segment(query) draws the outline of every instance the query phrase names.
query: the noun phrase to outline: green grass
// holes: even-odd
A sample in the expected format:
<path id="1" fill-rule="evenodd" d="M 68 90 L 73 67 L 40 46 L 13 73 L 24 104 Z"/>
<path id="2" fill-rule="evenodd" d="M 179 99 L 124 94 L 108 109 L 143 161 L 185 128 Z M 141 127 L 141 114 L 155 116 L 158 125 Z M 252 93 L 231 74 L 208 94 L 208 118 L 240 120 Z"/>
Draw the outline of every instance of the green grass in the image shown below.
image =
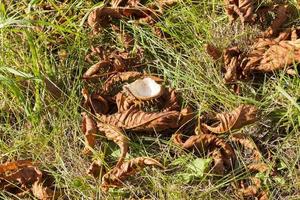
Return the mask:
<path id="1" fill-rule="evenodd" d="M 32 159 L 40 162 L 43 168 L 54 176 L 58 188 L 63 188 L 69 199 L 100 199 L 139 198 L 144 197 L 155 199 L 239 199 L 234 195 L 231 182 L 251 175 L 238 171 L 228 173 L 225 177 L 216 178 L 207 173 L 201 178 L 190 183 L 186 183 L 176 176 L 181 173 L 187 173 L 186 164 L 197 158 L 191 154 L 181 155 L 182 161 L 174 155 L 174 148 L 169 137 L 161 136 L 154 137 L 145 135 L 130 139 L 130 157 L 147 156 L 158 158 L 169 169 L 165 171 L 155 170 L 146 170 L 129 181 L 124 188 L 111 190 L 106 195 L 100 191 L 100 180 L 94 180 L 85 173 L 92 159 L 81 154 L 84 144 L 84 138 L 80 128 L 81 119 L 80 115 L 82 98 L 80 92 L 83 85 L 82 75 L 89 66 L 84 59 L 91 45 L 105 44 L 123 48 L 108 30 L 103 33 L 97 38 L 91 38 L 91 31 L 84 21 L 92 8 L 102 4 L 94 4 L 90 1 L 76 0 L 63 3 L 53 0 L 48 1 L 36 0 L 4 1 L 0 2 L 0 162 L 21 159 Z M 185 1 L 167 11 L 158 26 L 173 38 L 168 41 L 157 38 L 147 26 L 138 26 L 132 23 L 121 22 L 120 26 L 125 28 L 134 34 L 137 46 L 144 48 L 147 59 L 150 63 L 144 71 L 158 71 L 174 87 L 182 92 L 185 100 L 192 103 L 199 114 L 209 111 L 230 110 L 243 103 L 256 105 L 261 111 L 261 119 L 252 125 L 245 127 L 242 131 L 252 136 L 264 153 L 268 151 L 274 155 L 271 160 L 266 159 L 267 163 L 278 169 L 276 176 L 262 174 L 263 187 L 269 191 L 271 199 L 300 199 L 300 77 L 291 77 L 281 72 L 266 76 L 261 83 L 250 81 L 240 83 L 243 91 L 239 97 L 223 84 L 220 64 L 215 64 L 205 52 L 205 44 L 211 42 L 221 48 L 225 48 L 233 42 L 247 47 L 247 42 L 257 34 L 258 30 L 247 26 L 244 31 L 239 24 L 230 26 L 221 0 L 211 1 Z M 116 160 L 118 146 L 99 137 L 100 142 L 93 153 L 93 158 L 103 158 L 104 153 L 99 150 L 103 146 L 110 160 Z M 62 98 L 54 98 L 47 88 L 44 80 L 47 76 L 62 92 Z M 290 24 L 299 25 L 299 12 L 296 18 L 291 19 Z M 41 9 L 43 4 L 51 5 L 51 10 Z M 8 198 L 5 193 L 0 191 L 0 198 Z M 296 5 L 296 0 L 289 3 Z M 241 164 L 244 158 L 239 158 Z M 65 51 L 66 57 L 61 56 Z M 111 161 L 108 165 L 113 166 Z"/>

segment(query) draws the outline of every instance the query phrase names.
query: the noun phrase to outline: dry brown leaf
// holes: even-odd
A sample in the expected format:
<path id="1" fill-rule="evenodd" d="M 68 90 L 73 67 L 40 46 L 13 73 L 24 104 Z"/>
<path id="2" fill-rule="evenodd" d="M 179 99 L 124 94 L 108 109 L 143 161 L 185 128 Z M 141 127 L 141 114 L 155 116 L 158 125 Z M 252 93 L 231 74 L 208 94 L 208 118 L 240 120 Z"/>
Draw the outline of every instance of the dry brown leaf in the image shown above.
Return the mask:
<path id="1" fill-rule="evenodd" d="M 101 160 L 95 160 L 95 162 L 94 160 L 87 171 L 87 173 L 95 178 L 100 178 L 101 180 L 102 176 L 106 173 L 106 170 Z"/>
<path id="2" fill-rule="evenodd" d="M 241 60 L 241 51 L 237 48 L 239 47 L 232 47 L 224 50 L 223 54 L 224 68 L 225 73 L 224 76 L 224 82 L 227 83 L 233 83 L 237 81 L 237 80 L 241 80 L 244 79 L 244 78 L 240 64 Z"/>
<path id="3" fill-rule="evenodd" d="M 98 33 L 102 28 L 107 26 L 111 23 L 111 19 L 122 19 L 129 18 L 150 20 L 150 21 L 154 20 L 154 19 L 156 15 L 154 11 L 148 8 L 142 7 L 133 7 L 129 8 L 123 7 L 105 7 L 101 8 L 97 8 L 91 12 L 88 18 L 88 23 L 95 33 Z"/>
<path id="4" fill-rule="evenodd" d="M 248 178 L 250 179 L 241 180 L 235 185 L 233 186 L 236 188 L 236 192 L 239 196 L 243 198 L 247 198 L 251 197 L 260 200 L 267 200 L 269 199 L 267 194 L 268 193 L 261 189 L 261 182 L 259 178 L 253 177 Z"/>
<path id="5" fill-rule="evenodd" d="M 114 168 L 104 175 L 102 180 L 102 189 L 106 191 L 107 190 L 111 187 L 116 187 L 121 186 L 123 181 L 129 176 L 131 176 L 137 173 L 145 168 L 145 167 L 150 166 L 158 167 L 159 168 L 164 169 L 164 166 L 157 161 L 157 160 L 150 158 L 143 157 L 139 157 L 125 162 L 121 165 Z"/>
<path id="6" fill-rule="evenodd" d="M 98 121 L 97 126 L 100 132 L 103 132 L 107 139 L 110 140 L 114 141 L 120 148 L 121 150 L 121 154 L 116 166 L 118 166 L 122 164 L 127 154 L 129 145 L 128 146 L 129 141 L 127 137 L 123 134 L 123 131 L 119 128 L 115 126 L 112 125 L 99 122 Z"/>
<path id="7" fill-rule="evenodd" d="M 29 160 L 20 160 L 18 161 L 11 162 L 0 165 L 0 190 L 8 192 L 18 196 L 23 196 L 30 192 L 37 198 L 42 200 L 55 199 L 57 198 L 54 192 L 50 187 L 50 185 L 45 186 L 43 182 L 46 181 L 42 171 L 41 171 Z"/>
<path id="8" fill-rule="evenodd" d="M 32 187 L 31 189 L 33 194 L 37 199 L 44 200 L 51 200 L 55 199 L 55 194 L 53 190 L 48 187 L 45 187 L 43 184 L 43 183 L 36 181 L 38 182 L 33 183 Z"/>
<path id="9" fill-rule="evenodd" d="M 45 76 L 44 81 L 47 91 L 49 91 L 52 96 L 56 99 L 59 99 L 63 97 L 63 93 L 61 89 L 51 80 L 47 77 L 46 78 Z"/>
<path id="10" fill-rule="evenodd" d="M 90 80 L 91 79 L 97 79 L 103 75 L 104 74 L 99 72 L 104 71 L 108 71 L 108 70 L 110 66 L 110 62 L 105 60 L 104 61 L 100 61 L 97 63 L 93 65 L 83 74 L 83 78 L 86 79 Z"/>
<path id="11" fill-rule="evenodd" d="M 251 182 L 252 184 L 249 185 L 245 182 L 249 181 L 249 180 L 242 180 L 239 182 L 239 186 L 237 190 L 237 191 L 240 196 L 247 197 L 253 197 L 257 195 L 261 187 L 261 182 L 258 178 L 254 177 L 250 177 L 250 183 Z"/>
<path id="12" fill-rule="evenodd" d="M 231 146 L 222 139 L 217 137 L 217 136 L 210 134 L 191 135 L 185 142 L 183 142 L 180 134 L 175 134 L 173 137 L 173 142 L 177 145 L 184 149 L 188 150 L 192 150 L 195 149 L 201 152 L 211 152 L 212 157 L 214 161 L 214 172 L 219 174 L 223 174 L 225 170 L 231 168 L 235 160 L 235 156 L 234 151 Z"/>
<path id="13" fill-rule="evenodd" d="M 83 88 L 82 90 L 82 94 L 84 98 L 83 106 L 84 108 L 89 110 L 90 109 L 93 114 L 106 114 L 109 110 L 109 108 L 107 100 L 99 94 L 95 93 L 90 94 L 86 88 Z"/>
<path id="14" fill-rule="evenodd" d="M 90 146 L 92 149 L 95 145 L 96 141 L 97 127 L 95 122 L 93 118 L 89 116 L 86 112 L 84 112 L 80 115 L 82 115 L 82 132 L 84 133 L 86 142 L 86 145 L 83 151 L 84 154 L 88 154 L 92 151 L 89 150 Z"/>
<path id="15" fill-rule="evenodd" d="M 226 12 L 229 17 L 231 23 L 239 17 L 243 25 L 245 22 L 250 23 L 254 22 L 254 14 L 253 16 L 254 6 L 255 0 L 224 0 Z"/>
<path id="16" fill-rule="evenodd" d="M 230 140 L 241 145 L 246 149 L 251 151 L 252 153 L 252 155 L 251 160 L 256 162 L 256 163 L 261 161 L 262 157 L 262 156 L 260 152 L 255 144 L 251 139 L 250 137 L 244 134 L 235 134 L 230 136 Z M 253 168 L 254 171 L 255 168 Z M 252 166 L 255 167 L 254 165 Z M 265 166 L 264 167 L 265 169 Z"/>
<path id="17" fill-rule="evenodd" d="M 248 170 L 251 172 L 261 172 L 261 173 L 265 172 L 269 170 L 269 166 L 267 164 L 260 162 L 262 163 L 252 163 L 247 166 Z"/>
<path id="18" fill-rule="evenodd" d="M 280 33 L 278 37 L 270 39 L 260 38 L 252 45 L 249 53 L 244 53 L 239 50 L 238 47 L 234 47 L 228 48 L 223 52 L 224 70 L 225 73 L 224 78 L 224 83 L 234 83 L 238 80 L 243 80 L 247 79 L 253 73 L 267 73 L 277 71 L 282 69 L 286 69 L 287 73 L 294 75 L 296 74 L 295 70 L 289 68 L 295 63 L 300 63 L 300 38 L 299 40 L 300 33 L 299 28 L 292 28 Z"/>
<path id="19" fill-rule="evenodd" d="M 247 75 L 251 72 L 273 72 L 280 69 L 284 69 L 296 63 L 300 62 L 300 39 L 294 40 L 283 40 L 277 43 L 275 40 L 265 39 L 261 39 L 256 43 L 254 44 L 251 52 L 246 56 L 242 62 L 243 74 Z"/>
<path id="20" fill-rule="evenodd" d="M 222 53 L 217 47 L 212 44 L 207 44 L 206 47 L 206 52 L 215 60 L 217 60 L 222 57 Z"/>
<path id="21" fill-rule="evenodd" d="M 217 114 L 215 118 L 216 122 L 211 125 L 204 124 L 201 124 L 201 126 L 210 131 L 214 133 L 218 133 L 218 134 L 227 132 L 234 129 L 238 129 L 243 127 L 244 126 L 252 123 L 256 121 L 257 119 L 257 112 L 258 112 L 256 107 L 251 105 L 242 105 L 230 112 L 221 113 Z"/>
<path id="22" fill-rule="evenodd" d="M 161 131 L 173 128 L 177 128 L 179 127 L 191 119 L 193 115 L 191 111 L 187 109 L 184 109 L 180 112 L 176 111 L 158 112 L 145 112 L 135 108 L 131 108 L 131 109 L 121 112 L 110 115 L 97 115 L 98 120 L 102 123 L 108 124 L 128 130 L 139 131 Z"/>
<path id="23" fill-rule="evenodd" d="M 275 5 L 263 6 L 256 9 L 254 9 L 254 5 L 259 1 L 255 0 L 224 0 L 226 12 L 229 17 L 230 22 L 232 23 L 234 21 L 239 17 L 243 25 L 246 23 L 251 24 L 260 22 L 262 25 L 266 20 L 267 22 L 266 17 L 269 13 L 270 12 L 274 12 L 274 13 L 276 17 L 274 21 L 272 22 L 270 26 L 263 34 L 264 37 L 269 37 L 273 36 L 277 33 L 279 29 L 287 19 L 290 11 L 287 5 Z"/>
<path id="24" fill-rule="evenodd" d="M 270 37 L 276 35 L 281 27 L 288 18 L 288 15 L 290 11 L 287 5 L 276 5 L 272 7 L 274 8 L 270 8 L 271 11 L 272 9 L 275 13 L 276 18 L 275 19 L 270 26 L 263 34 L 264 37 Z M 267 14 L 266 13 L 264 9 L 264 13 L 260 13 L 263 15 Z"/>
<path id="25" fill-rule="evenodd" d="M 180 102 L 176 90 L 170 88 L 163 94 L 162 99 L 163 97 L 162 102 L 164 102 L 164 104 L 162 110 L 163 111 L 179 111 L 180 109 Z"/>

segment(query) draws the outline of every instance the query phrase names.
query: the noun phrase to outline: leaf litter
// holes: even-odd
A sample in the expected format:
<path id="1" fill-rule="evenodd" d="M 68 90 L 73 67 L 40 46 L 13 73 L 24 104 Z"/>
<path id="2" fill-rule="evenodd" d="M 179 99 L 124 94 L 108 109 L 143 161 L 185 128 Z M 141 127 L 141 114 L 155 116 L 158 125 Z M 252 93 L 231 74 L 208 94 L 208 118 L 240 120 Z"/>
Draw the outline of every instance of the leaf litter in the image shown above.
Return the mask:
<path id="1" fill-rule="evenodd" d="M 54 182 L 52 177 L 45 172 L 39 169 L 32 161 L 28 160 L 19 160 L 17 161 L 9 162 L 0 165 L 0 189 L 7 192 L 9 194 L 13 194 L 21 198 L 32 196 L 32 195 L 38 199 L 45 200 L 56 199 L 59 195 L 58 191 L 55 190 Z"/>
<path id="2" fill-rule="evenodd" d="M 145 134 L 151 132 L 164 134 L 180 128 L 190 121 L 200 121 L 193 134 L 183 141 L 183 134 L 176 132 L 172 137 L 173 144 L 186 151 L 191 151 L 203 157 L 204 155 L 211 158 L 204 160 L 198 158 L 187 166 L 196 176 L 201 177 L 209 165 L 213 174 L 223 175 L 235 169 L 237 160 L 236 150 L 236 144 L 248 151 L 253 162 L 247 165 L 246 169 L 252 174 L 269 171 L 269 166 L 265 164 L 261 153 L 249 136 L 239 133 L 231 135 L 231 132 L 257 121 L 258 109 L 252 105 L 241 105 L 230 112 L 219 113 L 212 117 L 205 116 L 198 119 L 190 106 L 183 108 L 179 92 L 172 88 L 165 86 L 163 80 L 159 77 L 137 71 L 143 64 L 143 50 L 139 48 L 137 54 L 132 54 L 131 50 L 135 41 L 131 36 L 114 25 L 112 19 L 133 20 L 137 23 L 147 23 L 152 26 L 161 15 L 165 9 L 177 3 L 177 1 L 160 1 L 144 6 L 137 0 L 113 0 L 109 5 L 93 10 L 88 17 L 88 23 L 96 35 L 104 28 L 110 26 L 121 37 L 125 47 L 124 51 L 99 46 L 91 48 L 91 52 L 86 57 L 86 61 L 93 65 L 82 75 L 87 85 L 82 91 L 83 101 L 82 128 L 86 141 L 85 153 L 91 153 L 89 149 L 94 148 L 96 141 L 96 136 L 100 134 L 113 141 L 120 149 L 121 154 L 115 165 L 109 171 L 102 161 L 94 160 L 87 172 L 94 177 L 102 179 L 101 188 L 105 191 L 112 187 L 121 187 L 128 177 L 136 174 L 148 166 L 166 169 L 157 159 L 146 157 L 140 157 L 126 160 L 126 156 L 129 150 L 129 141 L 128 132 L 141 132 Z M 231 22 L 240 17 L 242 24 L 247 23 L 251 25 L 266 21 L 265 13 L 274 12 L 276 16 L 273 21 L 252 44 L 249 51 L 245 52 L 237 46 L 230 47 L 222 51 L 212 45 L 207 45 L 207 51 L 214 59 L 223 61 L 224 83 L 235 83 L 239 80 L 246 80 L 256 73 L 267 73 L 285 69 L 290 74 L 295 75 L 296 73 L 291 67 L 300 60 L 299 28 L 287 28 L 282 31 L 280 28 L 287 19 L 289 8 L 285 5 L 270 5 L 255 9 L 256 1 L 248 0 L 225 0 L 225 8 Z M 46 181 L 48 175 L 29 160 L 21 160 L 0 165 L 0 186 L 3 190 L 21 197 L 30 194 L 39 199 L 55 199 L 57 195 L 54 182 Z M 244 197 L 255 197 L 262 200 L 268 198 L 268 192 L 263 190 L 261 180 L 254 175 L 247 179 L 240 180 L 233 184 L 238 195 Z M 103 83 L 100 87 L 90 88 L 89 81 L 99 82 Z M 93 64 L 93 57 L 97 57 L 97 63 Z"/>

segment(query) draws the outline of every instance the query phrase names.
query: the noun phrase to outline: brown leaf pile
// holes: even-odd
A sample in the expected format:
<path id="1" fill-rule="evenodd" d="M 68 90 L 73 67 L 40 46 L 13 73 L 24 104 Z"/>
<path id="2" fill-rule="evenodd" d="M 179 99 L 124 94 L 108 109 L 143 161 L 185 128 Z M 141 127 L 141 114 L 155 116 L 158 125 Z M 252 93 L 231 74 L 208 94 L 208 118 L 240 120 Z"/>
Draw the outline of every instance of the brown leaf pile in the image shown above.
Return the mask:
<path id="1" fill-rule="evenodd" d="M 124 162 L 127 153 L 129 149 L 129 139 L 126 135 L 126 131 L 147 133 L 150 132 L 163 133 L 167 132 L 171 129 L 176 129 L 182 126 L 191 120 L 194 116 L 190 106 L 181 110 L 181 102 L 178 94 L 174 89 L 162 86 L 163 80 L 158 77 L 142 73 L 138 71 L 129 70 L 124 58 L 119 59 L 115 56 L 110 57 L 114 59 L 109 59 L 108 52 L 112 53 L 115 51 L 108 51 L 104 53 L 101 49 L 94 49 L 94 54 L 89 57 L 96 55 L 104 60 L 93 66 L 83 75 L 86 80 L 91 79 L 95 81 L 100 80 L 104 82 L 96 87 L 92 93 L 89 92 L 90 88 L 86 87 L 81 91 L 84 98 L 83 107 L 86 111 L 82 113 L 82 130 L 86 139 L 86 146 L 83 153 L 91 153 L 90 149 L 94 147 L 96 143 L 96 133 L 101 134 L 118 145 L 121 150 L 121 154 L 114 168 L 102 176 L 102 181 L 103 189 L 107 189 L 112 186 L 120 185 L 119 181 L 124 179 L 138 169 L 148 165 L 154 165 L 161 166 L 157 161 L 142 157 L 131 161 Z M 161 85 L 159 95 L 149 98 L 140 98 L 131 93 L 127 85 L 139 79 L 141 80 L 144 78 L 150 78 L 157 83 Z M 101 162 L 94 161 L 88 171 L 88 173 L 96 177 L 105 172 Z M 113 74 L 104 73 L 104 68 Z M 124 63 L 120 64 L 122 60 Z"/>
<path id="2" fill-rule="evenodd" d="M 257 0 L 224 0 L 226 13 L 229 17 L 230 23 L 232 23 L 238 18 L 240 18 L 242 24 L 248 23 L 249 24 L 260 23 L 262 26 L 266 21 L 267 15 L 271 12 L 275 14 L 275 18 L 270 25 L 265 31 L 262 35 L 266 37 L 270 37 L 277 33 L 279 29 L 284 23 L 287 20 L 290 10 L 287 5 L 281 5 L 277 4 L 273 5 L 259 6 L 258 8 L 254 8 L 260 4 Z"/>
<path id="3" fill-rule="evenodd" d="M 227 132 L 231 130 L 242 128 L 244 126 L 252 123 L 256 121 L 257 119 L 257 109 L 255 106 L 249 105 L 242 105 L 230 112 L 226 113 L 220 113 L 216 115 L 214 120 L 215 122 L 210 125 L 208 125 L 204 123 L 201 125 L 203 128 L 207 129 L 212 132 L 218 134 Z"/>
<path id="4" fill-rule="evenodd" d="M 258 8 L 254 8 L 258 1 L 252 0 L 225 0 L 226 10 L 231 22 L 232 22 L 239 17 L 243 23 L 247 23 L 252 24 L 265 22 L 267 17 L 266 15 L 270 12 L 275 12 L 275 18 L 270 25 L 250 46 L 249 51 L 242 51 L 237 45 L 227 48 L 222 52 L 217 48 L 211 44 L 207 45 L 207 52 L 213 59 L 217 60 L 221 57 L 223 62 L 224 82 L 228 84 L 234 84 L 237 93 L 239 89 L 236 84 L 237 81 L 249 79 L 252 75 L 259 73 L 268 73 L 280 70 L 284 70 L 289 74 L 296 75 L 296 71 L 292 69 L 294 64 L 298 64 L 300 60 L 299 28 L 289 28 L 280 32 L 280 29 L 286 21 L 291 10 L 287 5 L 274 5 L 262 6 Z"/>
<path id="5" fill-rule="evenodd" d="M 292 75 L 296 74 L 295 70 L 293 69 L 293 65 L 300 62 L 300 49 L 299 28 L 292 29 L 288 29 L 275 38 L 259 38 L 250 48 L 250 52 L 242 52 L 237 46 L 228 48 L 224 50 L 223 54 L 224 70 L 224 83 L 234 83 L 238 80 L 244 80 L 249 78 L 252 74 L 259 73 L 267 73 L 274 72 L 280 70 L 284 70 L 288 73 Z M 212 53 L 212 51 L 219 51 L 211 45 L 208 47 L 210 48 L 209 52 L 212 57 L 216 58 L 216 54 Z"/>
<path id="6" fill-rule="evenodd" d="M 53 183 L 46 174 L 33 164 L 33 162 L 28 160 L 20 160 L 18 161 L 10 162 L 0 165 L 0 190 L 5 191 L 9 194 L 13 194 L 21 198 L 25 197 L 27 195 L 32 195 L 38 199 L 45 200 L 56 199 L 58 195 L 53 189 Z"/>
<path id="7" fill-rule="evenodd" d="M 229 143 L 223 138 L 219 137 L 220 134 L 225 133 L 231 130 L 241 128 L 257 120 L 257 108 L 250 105 L 242 105 L 230 112 L 217 114 L 214 122 L 210 126 L 200 121 L 199 125 L 195 130 L 196 135 L 189 136 L 184 142 L 182 139 L 182 135 L 178 133 L 173 135 L 173 143 L 182 148 L 182 149 L 192 151 L 201 155 L 205 154 L 213 158 L 212 172 L 221 175 L 235 168 L 237 159 L 235 151 L 244 153 L 251 156 L 246 158 L 252 163 L 246 165 L 246 169 L 253 174 L 260 172 L 262 173 L 268 171 L 269 167 L 263 162 L 263 158 L 259 150 L 249 136 L 240 133 L 228 136 Z M 249 178 L 238 181 L 233 185 L 238 195 L 246 198 L 251 197 L 256 197 L 259 199 L 268 199 L 268 193 L 262 189 L 261 181 L 253 175 Z M 241 149 L 236 147 L 241 145 Z M 201 118 L 202 121 L 205 118 Z"/>
<path id="8" fill-rule="evenodd" d="M 138 23 L 142 21 L 153 25 L 165 8 L 173 5 L 177 1 L 154 1 L 154 3 L 143 6 L 139 0 L 113 0 L 105 6 L 94 10 L 89 14 L 88 23 L 96 34 L 109 25 L 123 43 L 126 50 L 122 51 L 101 47 L 92 47 L 92 51 L 85 59 L 90 63 L 94 63 L 94 58 L 98 59 L 97 63 L 88 69 L 83 76 L 88 86 L 82 90 L 82 94 L 84 98 L 83 105 L 85 111 L 82 115 L 83 119 L 82 129 L 85 135 L 87 145 L 85 149 L 93 148 L 96 142 L 96 134 L 98 133 L 113 141 L 122 151 L 112 170 L 106 171 L 102 161 L 95 160 L 87 172 L 93 176 L 102 178 L 102 188 L 105 192 L 111 187 L 120 187 L 127 178 L 137 173 L 147 166 L 163 167 L 159 162 L 151 158 L 141 157 L 125 161 L 129 148 L 129 132 L 146 134 L 150 132 L 161 134 L 167 133 L 180 128 L 195 117 L 190 107 L 182 109 L 180 97 L 176 90 L 164 86 L 161 78 L 140 72 L 140 68 L 143 64 L 143 50 L 139 49 L 136 55 L 129 51 L 136 45 L 132 36 L 121 30 L 118 26 L 113 24 L 113 20 L 134 20 Z M 176 145 L 187 151 L 192 151 L 201 155 L 205 154 L 213 158 L 212 172 L 219 175 L 223 175 L 236 167 L 237 158 L 233 144 L 237 144 L 251 152 L 251 158 L 254 162 L 245 167 L 252 173 L 268 171 L 268 166 L 262 162 L 262 156 L 256 146 L 247 136 L 241 134 L 229 135 L 233 130 L 240 129 L 256 121 L 258 112 L 256 107 L 251 105 L 241 105 L 230 112 L 219 113 L 212 117 L 208 115 L 200 118 L 198 126 L 195 130 L 196 135 L 190 136 L 184 141 L 181 134 L 175 134 L 172 139 Z M 262 38 L 250 47 L 250 52 L 244 53 L 237 47 L 228 48 L 223 52 L 211 45 L 207 45 L 207 50 L 214 59 L 222 58 L 224 62 L 225 82 L 231 83 L 248 78 L 253 72 L 270 72 L 282 68 L 283 62 L 290 64 L 296 60 L 298 44 L 297 32 L 289 29 L 290 33 L 281 34 L 276 38 Z M 228 0 L 226 9 L 228 14 L 234 20 L 239 17 L 243 23 L 254 23 L 264 19 L 265 15 L 261 13 L 262 9 L 254 12 L 255 1 L 247 0 Z M 128 88 L 128 84 L 145 77 L 150 78 L 162 87 L 157 96 L 147 98 L 135 96 Z M 240 196 L 246 197 L 251 196 L 268 196 L 261 188 L 260 180 L 252 179 L 252 184 L 248 187 L 244 180 L 234 184 Z M 275 12 L 277 17 L 263 36 L 275 35 L 287 17 L 282 15 L 287 12 L 287 7 L 275 5 L 264 9 Z M 275 63 L 271 52 L 282 51 L 278 48 L 284 48 L 295 56 L 286 57 Z M 224 133 L 228 133 L 223 137 L 219 136 Z M 93 80 L 94 85 L 89 81 Z"/>

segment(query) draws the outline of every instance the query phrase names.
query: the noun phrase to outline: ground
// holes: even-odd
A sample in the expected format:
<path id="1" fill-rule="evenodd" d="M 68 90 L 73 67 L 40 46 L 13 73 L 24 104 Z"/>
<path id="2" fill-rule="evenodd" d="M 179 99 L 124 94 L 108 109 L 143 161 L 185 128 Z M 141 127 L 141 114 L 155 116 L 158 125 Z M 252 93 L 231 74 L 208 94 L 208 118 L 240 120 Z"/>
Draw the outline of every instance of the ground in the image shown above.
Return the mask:
<path id="1" fill-rule="evenodd" d="M 251 175 L 233 171 L 222 177 L 214 177 L 208 172 L 192 181 L 185 181 L 180 174 L 190 174 L 187 164 L 198 158 L 194 154 L 187 153 L 175 158 L 174 149 L 170 137 L 141 135 L 130 141 L 130 157 L 144 156 L 155 157 L 167 166 L 168 170 L 149 169 L 132 178 L 123 188 L 111 190 L 105 194 L 101 192 L 100 182 L 87 175 L 86 170 L 90 163 L 90 158 L 82 154 L 84 143 L 84 136 L 80 128 L 81 120 L 80 114 L 82 97 L 81 92 L 83 85 L 82 75 L 90 65 L 84 59 L 91 45 L 103 44 L 122 49 L 122 44 L 108 31 L 101 33 L 97 37 L 91 36 L 91 31 L 86 22 L 87 16 L 92 9 L 102 5 L 102 2 L 78 0 L 61 2 L 53 0 L 48 1 L 36 0 L 28 1 L 0 1 L 0 35 L 1 39 L 0 60 L 0 163 L 20 159 L 31 159 L 39 162 L 44 169 L 54 176 L 57 187 L 62 188 L 69 199 L 136 198 L 144 197 L 154 199 L 240 199 L 233 193 L 232 182 Z M 206 54 L 205 47 L 206 43 L 212 43 L 222 49 L 235 43 L 247 49 L 247 42 L 256 36 L 259 30 L 246 25 L 244 29 L 239 22 L 230 26 L 222 0 L 183 1 L 178 5 L 166 11 L 157 25 L 172 37 L 171 42 L 155 36 L 149 27 L 129 22 L 120 22 L 120 26 L 133 33 L 137 46 L 142 47 L 149 62 L 144 71 L 156 71 L 175 88 L 182 93 L 186 103 L 190 102 L 198 114 L 213 110 L 219 112 L 216 108 L 228 111 L 242 104 L 256 105 L 260 111 L 260 120 L 244 128 L 243 132 L 251 135 L 265 156 L 266 161 L 277 168 L 276 176 L 269 174 L 260 174 L 264 189 L 269 192 L 270 199 L 300 199 L 300 77 L 289 76 L 282 71 L 263 76 L 259 82 L 253 80 L 239 83 L 243 91 L 238 95 L 234 93 L 222 81 L 221 64 L 216 63 Z M 110 157 L 118 157 L 118 147 L 105 139 L 93 154 L 93 158 L 102 158 L 104 153 L 99 150 L 101 146 L 111 152 Z M 47 86 L 46 76 L 59 88 L 61 97 L 54 97 Z M 299 25 L 299 11 L 294 18 L 290 19 L 289 24 Z M 297 8 L 297 0 L 290 0 L 289 3 Z M 8 198 L 5 193 L 0 191 L 0 198 Z M 271 160 L 266 157 L 269 151 L 273 156 Z"/>

